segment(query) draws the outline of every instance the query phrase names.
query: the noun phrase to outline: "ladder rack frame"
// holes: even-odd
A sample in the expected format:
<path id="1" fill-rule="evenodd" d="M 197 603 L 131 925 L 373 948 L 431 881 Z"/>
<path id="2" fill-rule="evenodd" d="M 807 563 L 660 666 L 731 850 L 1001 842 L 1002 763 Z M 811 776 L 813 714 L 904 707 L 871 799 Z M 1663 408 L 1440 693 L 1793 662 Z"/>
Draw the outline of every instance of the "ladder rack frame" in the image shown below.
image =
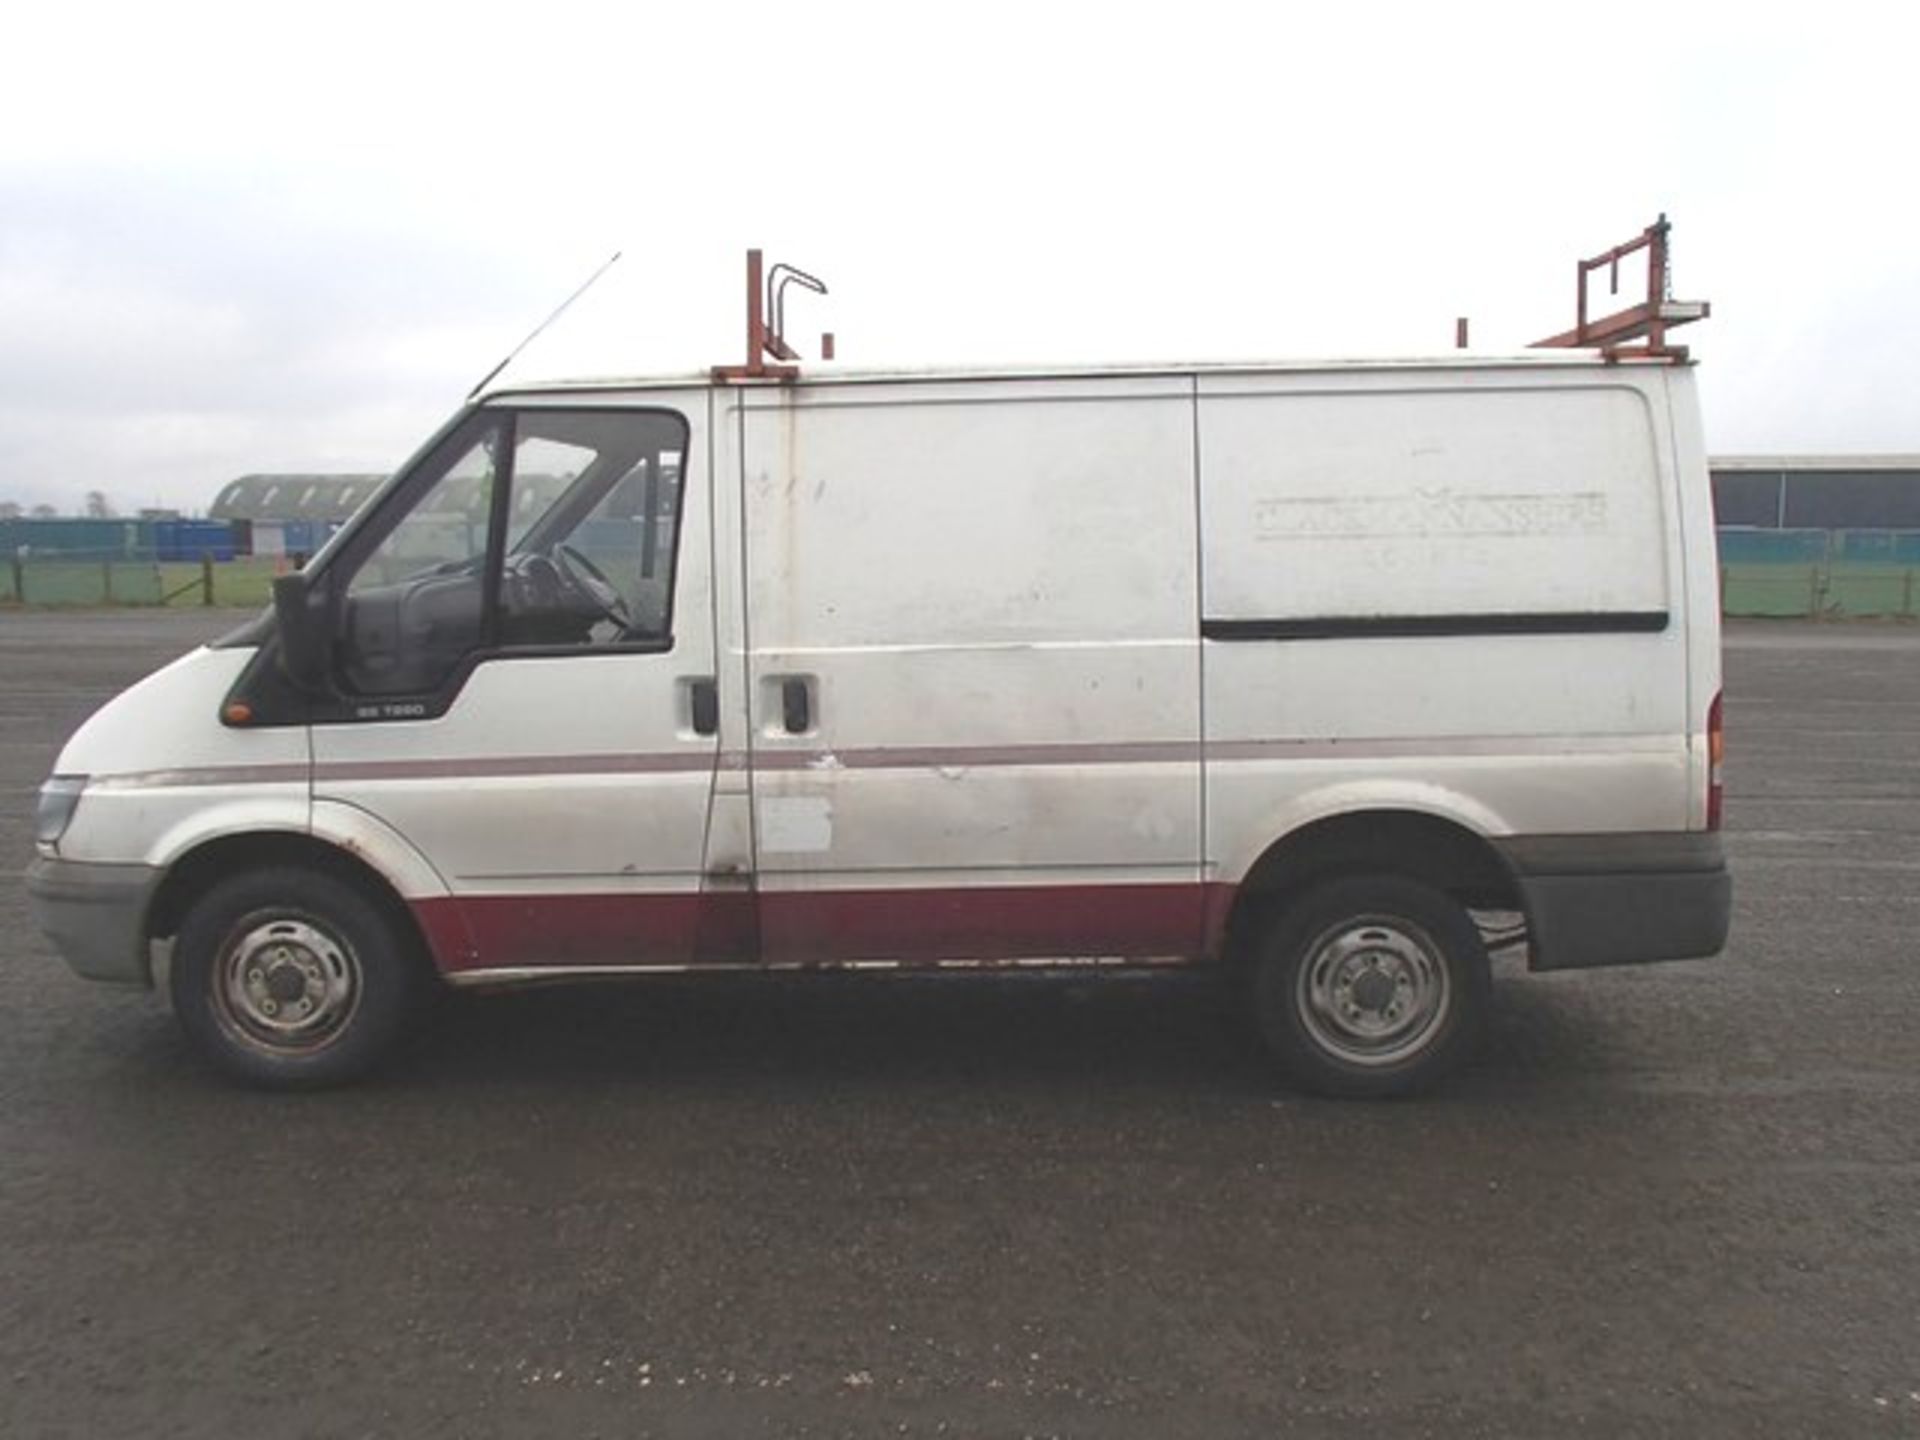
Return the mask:
<path id="1" fill-rule="evenodd" d="M 1536 342 L 1530 348 L 1600 348 L 1608 360 L 1642 358 L 1682 363 L 1688 359 L 1688 348 L 1667 343 L 1668 330 L 1708 317 L 1712 311 L 1708 302 L 1681 302 L 1670 299 L 1669 242 L 1670 223 L 1664 214 L 1638 236 L 1589 259 L 1576 261 L 1576 324 L 1572 329 Z M 1589 318 L 1589 276 L 1603 268 L 1609 272 L 1609 293 L 1618 294 L 1620 261 L 1643 250 L 1648 251 L 1646 299 L 1601 318 Z"/>

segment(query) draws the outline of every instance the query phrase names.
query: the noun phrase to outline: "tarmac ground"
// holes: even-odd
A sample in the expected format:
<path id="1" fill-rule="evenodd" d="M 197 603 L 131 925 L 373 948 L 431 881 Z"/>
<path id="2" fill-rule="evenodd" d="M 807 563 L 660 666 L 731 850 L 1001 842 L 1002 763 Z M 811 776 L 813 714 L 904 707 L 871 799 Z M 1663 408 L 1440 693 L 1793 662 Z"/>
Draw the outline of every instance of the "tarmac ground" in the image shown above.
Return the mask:
<path id="1" fill-rule="evenodd" d="M 695 1436 L 1893 1436 L 1920 1432 L 1920 628 L 1753 623 L 1728 630 L 1729 822 L 1737 901 L 1732 946 L 1718 960 L 1552 976 L 1501 973 L 1485 1054 L 1439 1097 L 1387 1105 L 1309 1100 L 1275 1083 L 1190 983 L 669 982 L 454 998 L 376 1082 L 327 1094 L 270 1097 L 228 1087 L 195 1062 L 159 1000 L 77 981 L 30 926 L 17 882 L 0 898 L 0 1436 Z M 65 734 L 115 689 L 240 616 L 192 612 L 0 613 L 0 848 L 25 866 L 33 797 Z"/>

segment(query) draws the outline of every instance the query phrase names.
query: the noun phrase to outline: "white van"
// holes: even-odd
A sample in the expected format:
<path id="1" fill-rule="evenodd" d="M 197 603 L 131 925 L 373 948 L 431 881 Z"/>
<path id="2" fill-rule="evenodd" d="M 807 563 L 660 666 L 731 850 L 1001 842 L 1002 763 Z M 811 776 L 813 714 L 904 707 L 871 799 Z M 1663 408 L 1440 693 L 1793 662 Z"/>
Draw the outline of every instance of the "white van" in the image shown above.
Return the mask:
<path id="1" fill-rule="evenodd" d="M 1730 900 L 1719 829 L 1720 665 L 1713 518 L 1691 367 L 1565 352 L 1437 361 L 664 379 L 496 389 L 463 409 L 247 627 L 166 667 L 109 703 L 74 735 L 41 795 L 30 891 L 38 919 L 79 974 L 142 986 L 164 978 L 185 1029 L 226 1070 L 268 1085 L 320 1084 L 357 1074 L 394 1040 L 421 987 L 718 970 L 1218 966 L 1238 978 L 1264 1041 L 1298 1081 L 1323 1092 L 1381 1094 L 1425 1086 L 1463 1058 L 1488 1003 L 1488 956 L 1474 912 L 1519 912 L 1534 970 L 1712 955 L 1725 942 Z"/>

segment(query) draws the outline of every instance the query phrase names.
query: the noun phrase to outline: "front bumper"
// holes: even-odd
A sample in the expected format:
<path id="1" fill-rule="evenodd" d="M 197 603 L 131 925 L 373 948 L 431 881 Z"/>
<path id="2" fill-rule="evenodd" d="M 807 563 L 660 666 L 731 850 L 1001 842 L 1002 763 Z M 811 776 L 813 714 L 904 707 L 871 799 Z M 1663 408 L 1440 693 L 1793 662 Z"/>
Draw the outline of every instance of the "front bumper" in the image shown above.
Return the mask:
<path id="1" fill-rule="evenodd" d="M 104 864 L 38 857 L 28 867 L 26 882 L 30 910 L 35 922 L 77 974 L 90 980 L 147 987 L 151 979 L 145 922 L 149 904 L 163 874 L 158 868 L 134 864 Z"/>
<path id="2" fill-rule="evenodd" d="M 1722 839 L 1717 832 L 1659 832 L 1636 834 L 1514 837 L 1497 843 L 1517 878 L 1527 914 L 1532 970 L 1556 970 L 1714 956 L 1724 947 L 1730 926 L 1731 888 Z"/>

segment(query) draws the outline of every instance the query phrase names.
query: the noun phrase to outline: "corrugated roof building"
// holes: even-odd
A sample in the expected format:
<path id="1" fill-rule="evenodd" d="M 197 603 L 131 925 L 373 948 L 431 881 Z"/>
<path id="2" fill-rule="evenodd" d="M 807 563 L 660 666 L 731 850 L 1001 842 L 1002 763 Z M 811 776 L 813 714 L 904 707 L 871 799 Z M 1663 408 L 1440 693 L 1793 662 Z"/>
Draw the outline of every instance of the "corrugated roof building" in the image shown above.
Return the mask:
<path id="1" fill-rule="evenodd" d="M 376 474 L 252 474 L 233 479 L 220 490 L 209 511 L 210 518 L 253 522 L 307 520 L 337 523 L 346 520 L 388 477 Z"/>
<path id="2" fill-rule="evenodd" d="M 1789 455 L 1716 457 L 1710 460 L 1718 526 L 1726 527 L 1840 530 L 1859 529 L 1920 530 L 1920 455 L 1884 454 L 1880 455 Z"/>

